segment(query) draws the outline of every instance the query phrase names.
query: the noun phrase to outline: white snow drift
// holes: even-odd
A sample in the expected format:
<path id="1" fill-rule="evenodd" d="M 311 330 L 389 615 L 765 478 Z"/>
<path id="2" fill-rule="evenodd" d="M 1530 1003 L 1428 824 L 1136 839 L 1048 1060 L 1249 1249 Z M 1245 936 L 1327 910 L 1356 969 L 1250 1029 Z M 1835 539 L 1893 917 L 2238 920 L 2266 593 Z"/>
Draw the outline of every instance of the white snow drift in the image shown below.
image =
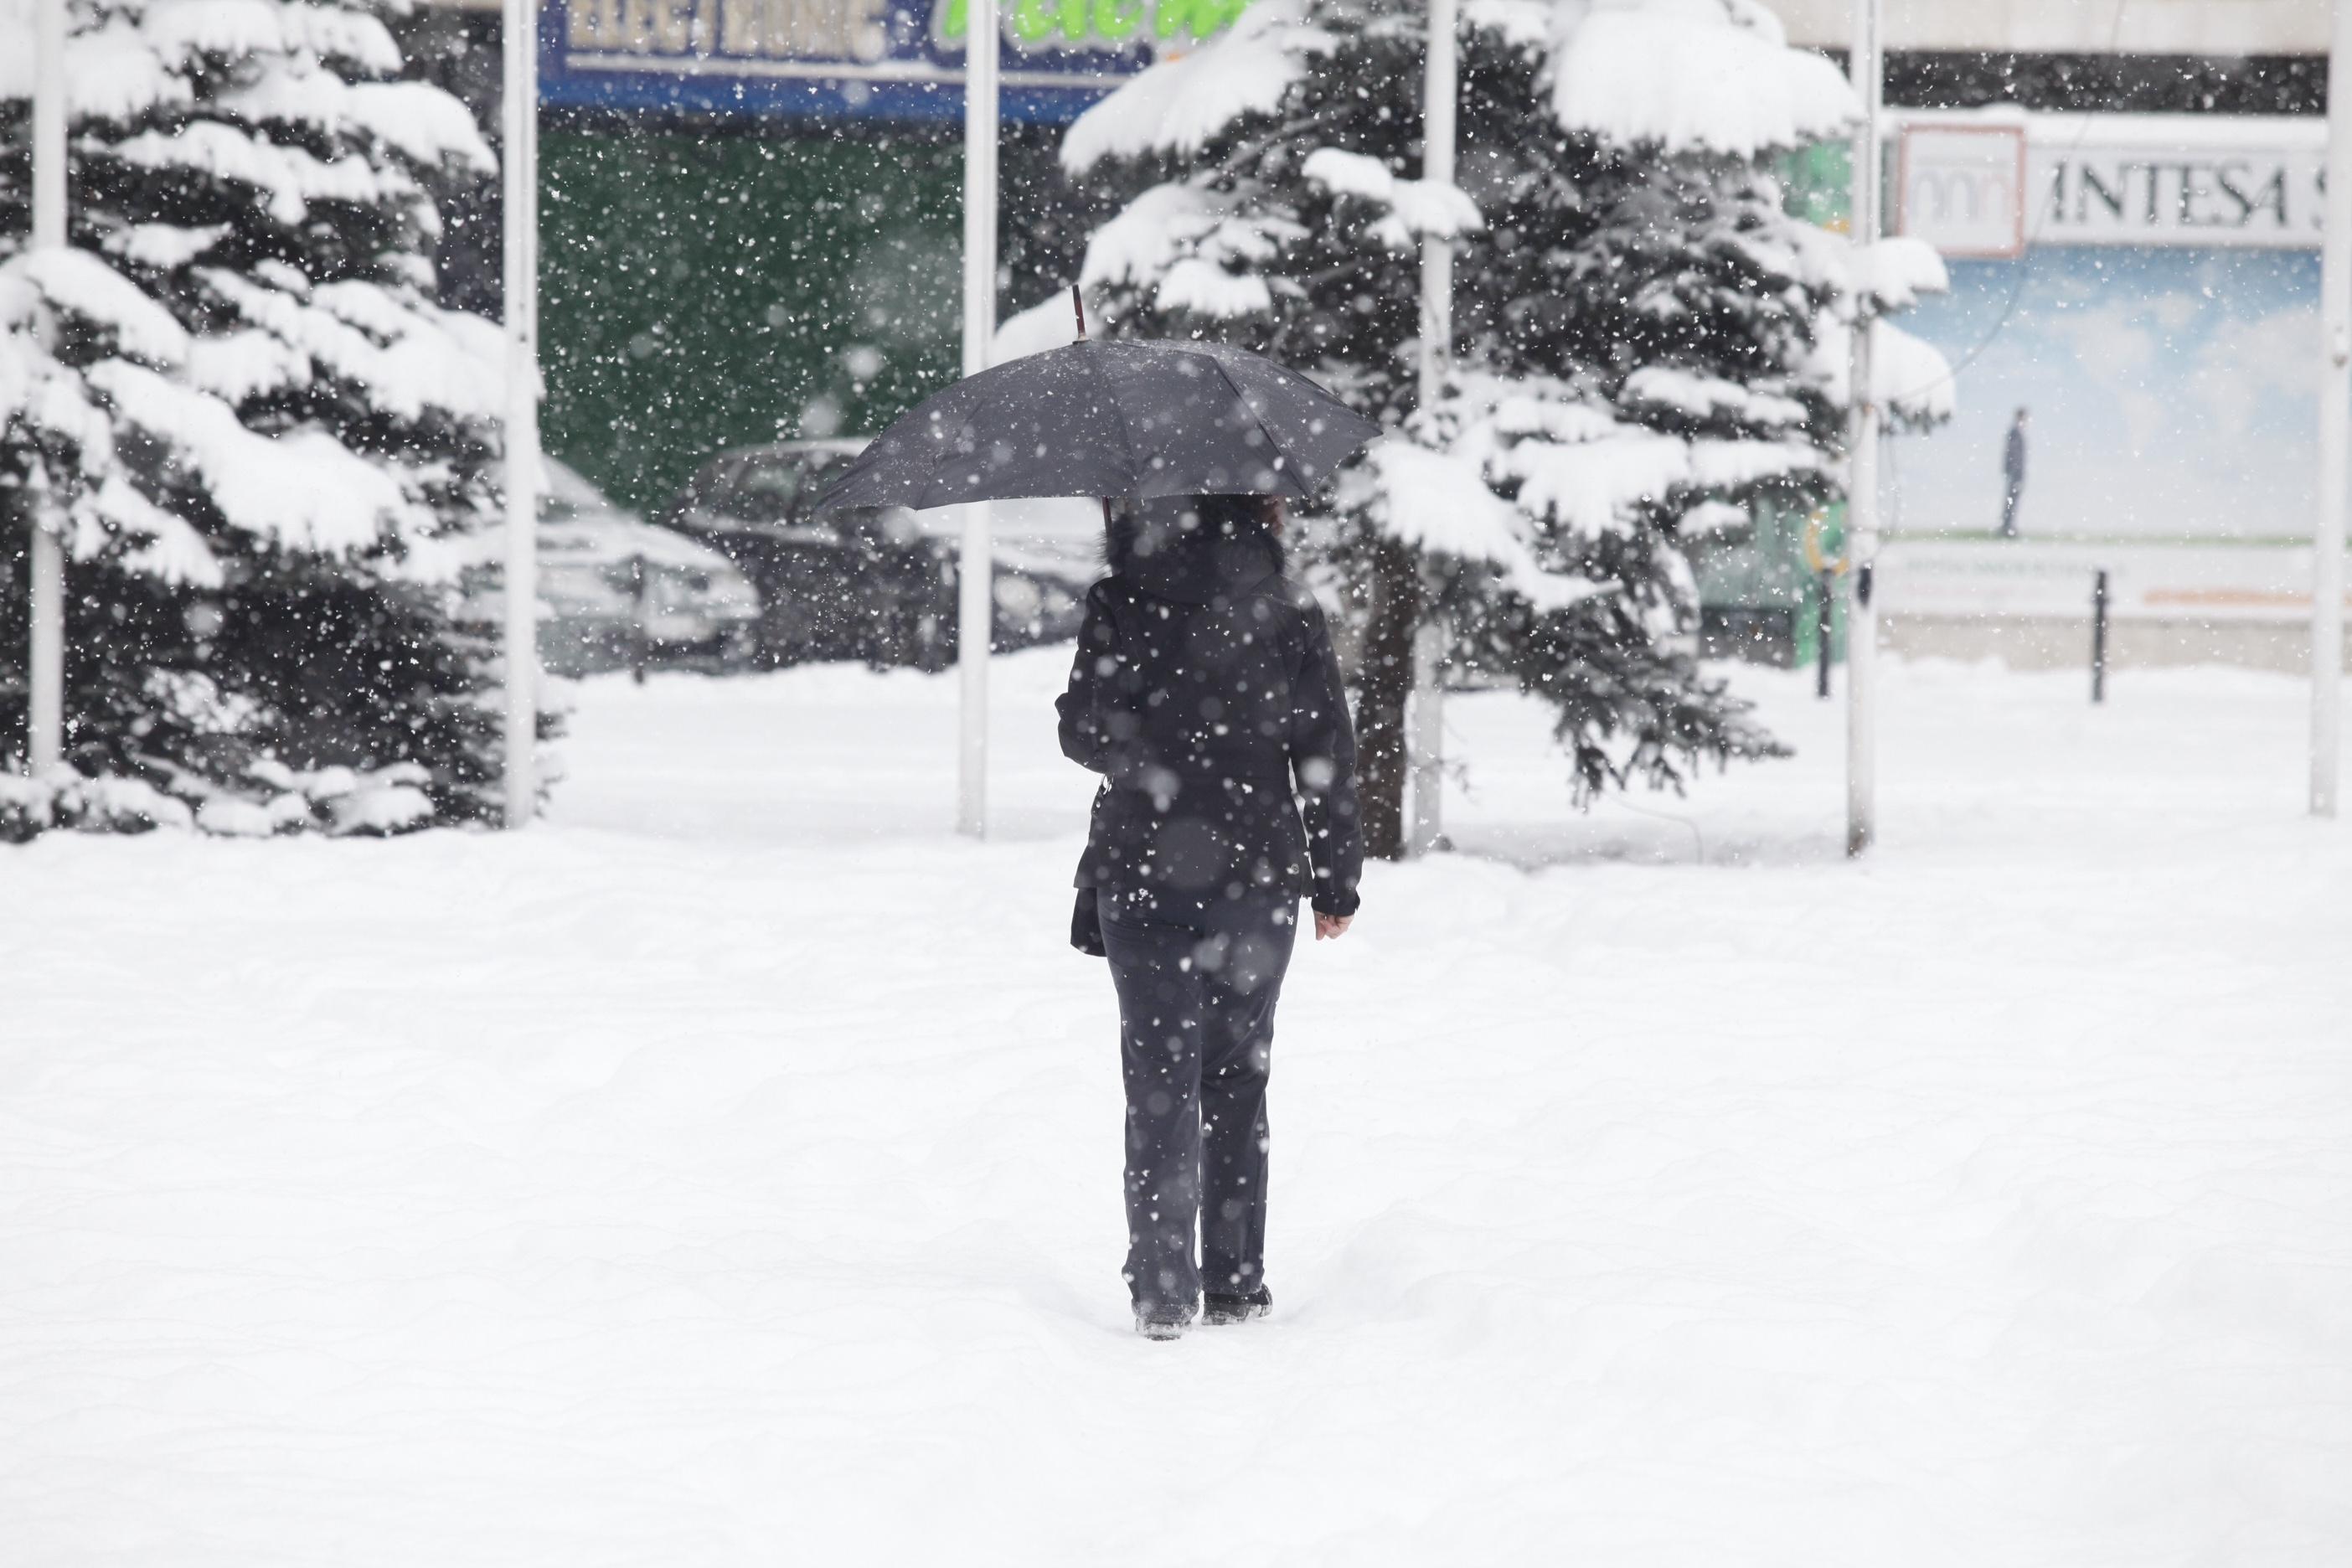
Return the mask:
<path id="1" fill-rule="evenodd" d="M 1570 815 L 1544 707 L 1506 696 L 1455 699 L 1450 829 L 1472 853 L 1374 870 L 1355 934 L 1298 953 L 1274 1055 L 1273 1321 L 1155 1346 L 1131 1335 L 1119 1284 L 1121 1104 L 1106 973 L 1063 945 L 1088 782 L 1052 748 L 1059 651 L 1000 660 L 993 839 L 952 836 L 953 679 L 828 668 L 726 684 L 669 676 L 585 689 L 555 823 L 520 836 L 439 832 L 376 844 L 52 837 L 0 858 L 0 1510 L 7 1560 L 58 1568 L 602 1568 L 771 1563 L 1514 1563 L 2309 1568 L 2352 1555 L 2352 999 L 2347 832 L 2301 816 L 2303 686 L 2253 674 L 2121 672 L 2095 710 L 2079 677 L 1888 668 L 1882 849 L 1864 866 L 1842 858 L 1839 713 L 1794 676 L 1742 674 L 1801 758 Z"/>

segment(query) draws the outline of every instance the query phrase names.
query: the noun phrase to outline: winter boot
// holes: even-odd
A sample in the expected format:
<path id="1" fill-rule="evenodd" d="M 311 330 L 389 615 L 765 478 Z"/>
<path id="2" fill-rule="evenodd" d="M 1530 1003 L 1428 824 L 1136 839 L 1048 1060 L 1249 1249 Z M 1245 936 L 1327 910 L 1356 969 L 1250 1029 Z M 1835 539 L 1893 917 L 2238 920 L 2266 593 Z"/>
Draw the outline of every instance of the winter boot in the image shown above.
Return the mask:
<path id="1" fill-rule="evenodd" d="M 1268 1316 L 1271 1309 L 1271 1293 L 1267 1288 L 1262 1287 L 1249 1295 L 1207 1293 L 1204 1299 L 1203 1323 L 1209 1326 L 1223 1326 L 1236 1324 Z"/>
<path id="2" fill-rule="evenodd" d="M 1172 1315 L 1155 1310 L 1149 1311 L 1138 1310 L 1135 1314 L 1136 1331 L 1144 1338 L 1158 1341 L 1173 1341 L 1181 1338 L 1192 1321 L 1191 1314 Z"/>

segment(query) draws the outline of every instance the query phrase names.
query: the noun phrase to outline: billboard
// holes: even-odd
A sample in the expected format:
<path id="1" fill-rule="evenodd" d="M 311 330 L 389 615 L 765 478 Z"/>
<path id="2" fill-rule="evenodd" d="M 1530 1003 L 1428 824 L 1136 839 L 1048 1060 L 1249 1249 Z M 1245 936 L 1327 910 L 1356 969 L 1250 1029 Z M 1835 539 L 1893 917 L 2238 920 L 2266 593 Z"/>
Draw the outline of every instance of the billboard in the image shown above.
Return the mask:
<path id="1" fill-rule="evenodd" d="M 2315 121 L 2196 116 L 1990 115 L 1906 117 L 1899 132 L 1893 205 L 1899 232 L 1926 238 L 1950 258 L 2014 256 L 2027 245 L 2183 246 L 2298 249 L 2317 248 L 2322 217 L 2324 148 Z"/>
<path id="2" fill-rule="evenodd" d="M 1923 298 L 1901 325 L 1935 344 L 1957 368 L 1958 415 L 1944 430 L 1895 443 L 1890 455 L 1901 479 L 1886 498 L 1893 526 L 1907 533 L 1991 534 L 2000 528 L 2010 431 L 2023 409 L 2026 468 L 2018 523 L 2027 540 L 2114 539 L 2232 542 L 2307 535 L 2316 501 L 2320 186 L 2325 124 L 2306 119 L 2013 114 L 1906 116 L 1906 175 L 1925 168 L 1945 182 L 1938 205 L 1903 191 L 1895 206 L 1909 232 L 1948 247 L 1950 291 Z M 2023 132 L 2022 252 L 2004 258 L 1980 247 L 2000 161 L 1979 154 L 1977 201 L 1952 198 L 1970 169 L 1955 134 L 2003 127 Z"/>
<path id="3" fill-rule="evenodd" d="M 967 0 L 549 0 L 541 14 L 542 100 L 551 107 L 794 119 L 951 119 L 961 115 Z M 1161 56 L 1180 51 L 1230 26 L 1245 0 L 1002 0 L 1001 111 L 1008 121 L 1066 123 L 1121 80 Z"/>
<path id="4" fill-rule="evenodd" d="M 1900 486 L 1889 499 L 1891 523 L 1904 532 L 1993 533 L 2003 513 L 2005 446 L 2018 409 L 2027 411 L 2025 476 L 2017 521 L 2023 538 L 2162 538 L 2219 541 L 2307 535 L 2316 501 L 2320 266 L 2315 253 L 2267 247 L 2036 245 L 2017 260 L 1954 260 L 1948 293 L 1924 297 L 1900 324 L 1939 348 L 1958 369 L 1958 414 L 1946 428 L 1892 444 Z"/>

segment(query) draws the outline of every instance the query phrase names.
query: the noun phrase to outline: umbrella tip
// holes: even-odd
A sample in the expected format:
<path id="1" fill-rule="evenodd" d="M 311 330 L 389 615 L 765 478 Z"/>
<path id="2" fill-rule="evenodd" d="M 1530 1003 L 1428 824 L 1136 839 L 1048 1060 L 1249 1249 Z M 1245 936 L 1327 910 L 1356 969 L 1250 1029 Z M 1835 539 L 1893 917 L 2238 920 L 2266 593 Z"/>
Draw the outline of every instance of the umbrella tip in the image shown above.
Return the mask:
<path id="1" fill-rule="evenodd" d="M 1087 329 L 1081 286 L 1074 280 L 1069 287 L 1076 320 L 1077 341 L 1084 341 L 1087 336 Z"/>

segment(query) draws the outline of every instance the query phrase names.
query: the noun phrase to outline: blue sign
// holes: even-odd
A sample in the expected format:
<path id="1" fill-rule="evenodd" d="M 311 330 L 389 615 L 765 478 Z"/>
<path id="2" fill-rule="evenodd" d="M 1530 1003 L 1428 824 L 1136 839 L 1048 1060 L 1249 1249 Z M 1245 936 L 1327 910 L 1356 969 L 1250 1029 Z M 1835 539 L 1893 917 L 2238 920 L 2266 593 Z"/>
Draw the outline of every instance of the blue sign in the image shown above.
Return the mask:
<path id="1" fill-rule="evenodd" d="M 559 108 L 813 119 L 952 119 L 961 115 L 966 0 L 550 0 L 541 13 L 542 102 Z M 1064 123 L 1164 52 L 1176 53 L 1229 26 L 1247 0 L 1002 0 L 1001 110 L 1006 121 Z"/>

